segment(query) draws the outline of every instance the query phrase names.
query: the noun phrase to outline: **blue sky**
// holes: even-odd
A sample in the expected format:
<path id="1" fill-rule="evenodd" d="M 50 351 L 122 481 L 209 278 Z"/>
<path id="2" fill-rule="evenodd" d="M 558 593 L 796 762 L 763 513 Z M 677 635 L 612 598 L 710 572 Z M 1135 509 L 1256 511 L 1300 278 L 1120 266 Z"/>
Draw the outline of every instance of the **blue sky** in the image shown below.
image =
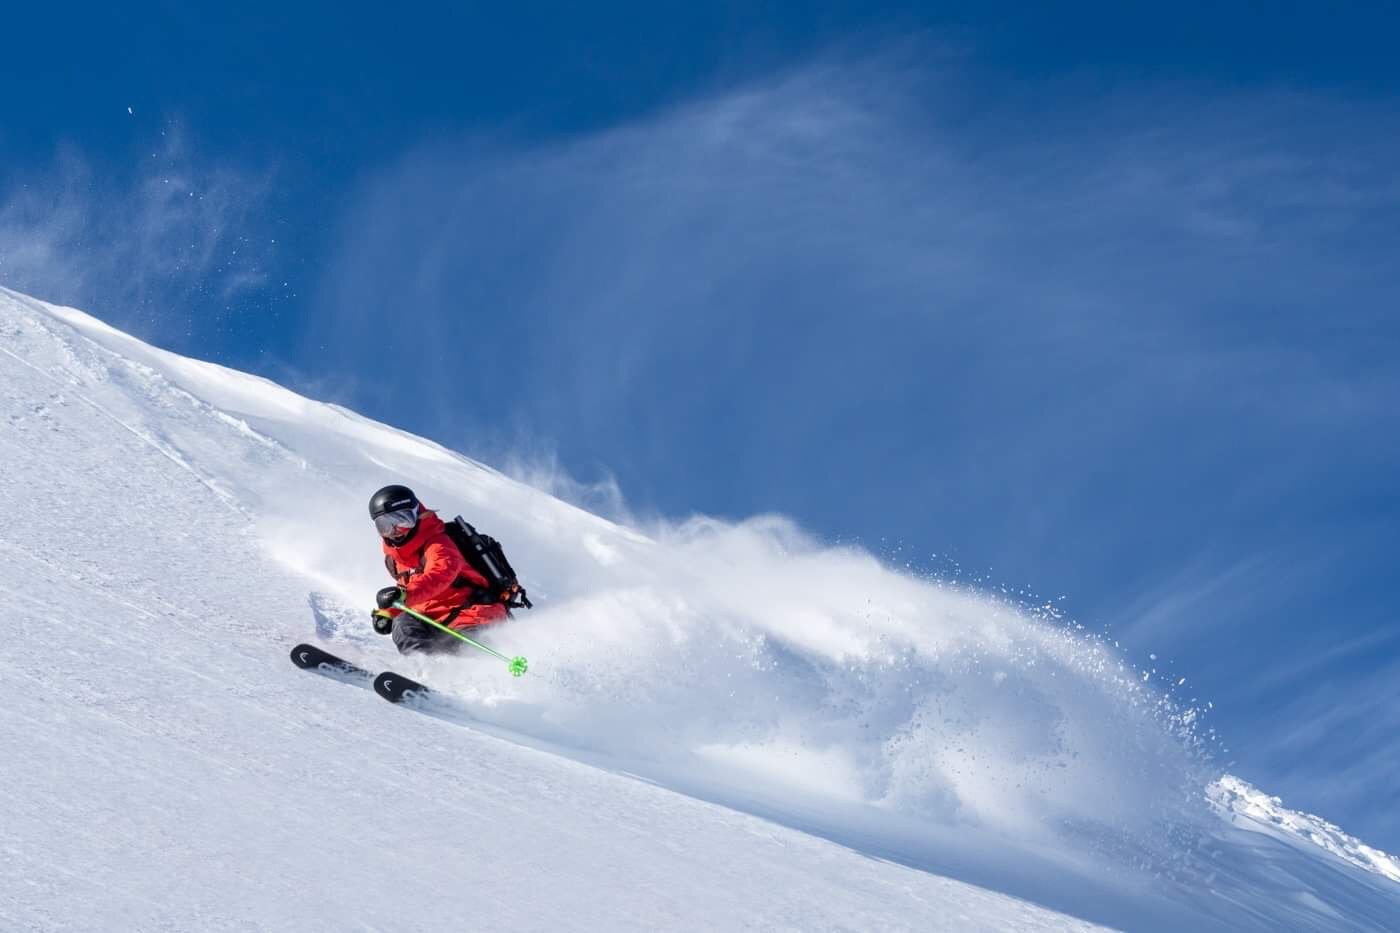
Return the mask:
<path id="1" fill-rule="evenodd" d="M 7 12 L 7 32 L 31 37 L 0 59 L 0 283 L 86 308 L 163 346 L 265 374 L 497 463 L 549 464 L 587 484 L 615 479 L 633 510 L 665 515 L 785 512 L 829 539 L 860 540 L 884 554 L 1055 598 L 1091 629 L 1107 627 L 1142 665 L 1153 655 L 1212 702 L 1240 775 L 1393 851 L 1400 850 L 1400 624 L 1394 552 L 1400 540 L 1400 172 L 1400 69 L 1391 52 L 1400 17 L 1378 5 L 1283 5 L 751 4 L 680 6 L 461 6 L 390 20 L 376 7 L 69 9 Z"/>

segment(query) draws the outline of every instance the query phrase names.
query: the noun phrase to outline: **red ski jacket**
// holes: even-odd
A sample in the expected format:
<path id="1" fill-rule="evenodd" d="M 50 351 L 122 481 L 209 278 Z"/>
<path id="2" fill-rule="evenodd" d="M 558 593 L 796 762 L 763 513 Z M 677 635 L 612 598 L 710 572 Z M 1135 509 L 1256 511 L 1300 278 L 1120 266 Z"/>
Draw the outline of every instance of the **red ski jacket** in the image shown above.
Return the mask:
<path id="1" fill-rule="evenodd" d="M 494 602 L 474 604 L 475 600 L 484 597 L 487 581 L 467 564 L 457 547 L 447 535 L 444 524 L 433 511 L 424 509 L 420 513 L 418 525 L 405 542 L 396 546 L 382 539 L 386 568 L 406 593 L 405 604 L 417 612 L 456 629 L 465 628 L 501 621 L 508 617 L 506 607 Z M 389 613 L 396 616 L 401 610 L 391 609 Z"/>

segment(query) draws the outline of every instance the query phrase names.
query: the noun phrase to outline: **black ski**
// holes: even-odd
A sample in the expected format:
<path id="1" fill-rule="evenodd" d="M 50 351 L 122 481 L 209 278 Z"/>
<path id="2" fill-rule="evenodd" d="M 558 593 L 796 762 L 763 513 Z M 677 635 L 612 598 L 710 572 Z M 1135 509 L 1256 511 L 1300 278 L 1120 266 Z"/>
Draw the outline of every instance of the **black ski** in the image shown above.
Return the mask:
<path id="1" fill-rule="evenodd" d="M 392 671 L 385 671 L 376 677 L 374 673 L 335 656 L 315 646 L 302 643 L 291 650 L 291 660 L 299 668 L 311 670 L 341 681 L 361 686 L 370 686 L 383 698 L 393 703 L 429 696 L 433 693 L 428 687 L 409 678 Z"/>
<path id="2" fill-rule="evenodd" d="M 290 656 L 293 663 L 300 668 L 324 674 L 335 679 L 359 685 L 368 685 L 374 676 L 373 672 L 350 663 L 315 646 L 303 643 L 296 646 L 291 650 Z"/>
<path id="3" fill-rule="evenodd" d="M 373 689 L 382 697 L 392 703 L 399 703 L 404 700 L 430 696 L 432 692 L 429 688 L 411 679 L 392 671 L 385 671 L 376 677 L 373 684 Z"/>

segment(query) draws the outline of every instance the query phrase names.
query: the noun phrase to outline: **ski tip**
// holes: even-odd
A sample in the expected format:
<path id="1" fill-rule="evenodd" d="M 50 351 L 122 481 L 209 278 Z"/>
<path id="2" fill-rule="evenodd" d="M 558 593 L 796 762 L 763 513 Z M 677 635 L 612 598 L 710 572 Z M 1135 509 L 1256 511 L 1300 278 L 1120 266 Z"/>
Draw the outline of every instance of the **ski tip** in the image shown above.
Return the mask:
<path id="1" fill-rule="evenodd" d="M 305 669 L 315 667 L 319 660 L 320 650 L 302 642 L 291 649 L 290 658 L 296 666 Z"/>
<path id="2" fill-rule="evenodd" d="M 390 702 L 395 703 L 418 696 L 427 695 L 430 691 L 425 686 L 404 676 L 391 671 L 385 671 L 376 677 L 373 685 L 375 692 Z"/>

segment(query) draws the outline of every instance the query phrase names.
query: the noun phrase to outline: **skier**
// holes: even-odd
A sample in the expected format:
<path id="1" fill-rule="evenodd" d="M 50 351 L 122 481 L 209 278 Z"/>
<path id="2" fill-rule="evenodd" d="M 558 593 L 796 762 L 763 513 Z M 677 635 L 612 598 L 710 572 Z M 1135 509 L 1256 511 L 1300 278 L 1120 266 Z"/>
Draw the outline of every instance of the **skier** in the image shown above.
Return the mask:
<path id="1" fill-rule="evenodd" d="M 400 653 L 445 651 L 461 645 L 454 637 L 392 606 L 396 601 L 456 631 L 500 622 L 510 617 L 506 606 L 491 595 L 488 581 L 468 564 L 435 512 L 424 507 L 410 488 L 400 485 L 389 485 L 374 493 L 368 509 L 382 541 L 386 569 L 398 583 L 379 591 L 372 615 L 373 629 L 380 634 L 390 634 Z"/>

